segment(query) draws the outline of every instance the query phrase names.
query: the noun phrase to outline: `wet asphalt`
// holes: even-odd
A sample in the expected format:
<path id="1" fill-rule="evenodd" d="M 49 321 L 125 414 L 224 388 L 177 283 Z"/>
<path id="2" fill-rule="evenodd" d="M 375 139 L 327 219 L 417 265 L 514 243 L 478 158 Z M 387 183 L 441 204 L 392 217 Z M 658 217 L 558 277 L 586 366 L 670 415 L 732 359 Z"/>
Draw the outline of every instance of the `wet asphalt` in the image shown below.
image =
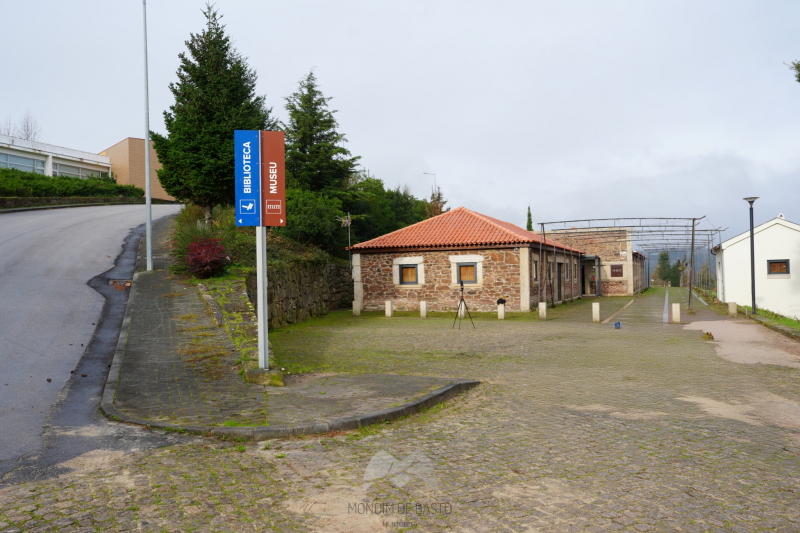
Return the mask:
<path id="1" fill-rule="evenodd" d="M 109 421 L 99 411 L 100 399 L 119 336 L 130 289 L 117 290 L 111 282 L 115 280 L 131 280 L 136 266 L 138 246 L 142 243 L 145 227 L 141 225 L 130 232 L 111 268 L 89 280 L 87 285 L 102 297 L 102 309 L 93 332 L 79 360 L 52 404 L 46 395 L 42 395 L 37 402 L 19 395 L 5 395 L 1 409 L 11 415 L 4 429 L 4 441 L 11 444 L 0 454 L 0 485 L 5 485 L 58 476 L 93 458 L 130 453 L 187 441 L 194 437 L 148 430 L 139 427 Z M 54 372 L 55 365 L 48 365 L 48 353 L 33 354 L 41 359 L 41 372 L 25 371 L 32 373 L 29 379 L 45 382 L 44 376 Z M 10 392 L 9 386 L 3 384 L 13 377 L 10 372 L 0 372 L 0 386 Z M 85 321 L 91 319 L 91 306 L 74 310 L 78 315 L 86 311 Z M 14 414 L 14 405 L 28 417 L 21 419 Z M 43 427 L 38 417 L 47 409 Z M 61 305 L 70 305 L 70 302 L 55 302 Z M 28 416 L 28 404 L 32 414 Z"/>

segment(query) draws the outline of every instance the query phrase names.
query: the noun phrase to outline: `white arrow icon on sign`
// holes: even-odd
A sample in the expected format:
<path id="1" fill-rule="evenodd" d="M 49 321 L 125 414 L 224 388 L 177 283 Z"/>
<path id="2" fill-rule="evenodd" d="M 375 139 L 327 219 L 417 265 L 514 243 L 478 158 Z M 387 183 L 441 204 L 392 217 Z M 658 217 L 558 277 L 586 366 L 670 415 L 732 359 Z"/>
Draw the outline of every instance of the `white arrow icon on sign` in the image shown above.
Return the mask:
<path id="1" fill-rule="evenodd" d="M 283 223 L 284 222 L 283 219 L 280 219 L 280 223 Z"/>
<path id="2" fill-rule="evenodd" d="M 241 224 L 242 223 L 242 219 L 239 219 L 239 223 Z"/>

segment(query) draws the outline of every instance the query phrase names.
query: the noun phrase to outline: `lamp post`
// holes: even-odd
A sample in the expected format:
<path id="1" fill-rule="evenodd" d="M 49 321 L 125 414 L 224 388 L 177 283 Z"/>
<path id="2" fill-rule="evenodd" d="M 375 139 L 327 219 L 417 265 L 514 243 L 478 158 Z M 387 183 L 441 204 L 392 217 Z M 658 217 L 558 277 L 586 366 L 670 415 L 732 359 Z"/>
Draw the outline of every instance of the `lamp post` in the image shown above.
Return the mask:
<path id="1" fill-rule="evenodd" d="M 747 197 L 743 199 L 748 202 L 750 206 L 750 237 L 751 259 L 751 283 L 752 305 L 752 314 L 757 314 L 755 284 L 755 268 L 754 245 L 754 227 L 753 204 L 759 197 Z"/>
<path id="2" fill-rule="evenodd" d="M 147 51 L 146 7 L 146 0 L 143 0 L 144 43 L 144 74 L 145 118 L 145 181 L 146 203 L 146 267 L 147 271 L 153 271 L 152 237 L 152 214 L 151 199 L 150 160 L 150 146 L 149 113 L 148 76 Z"/>
<path id="3" fill-rule="evenodd" d="M 433 173 L 423 172 L 424 175 L 429 175 L 433 176 L 434 182 L 434 193 L 436 193 L 436 174 Z"/>

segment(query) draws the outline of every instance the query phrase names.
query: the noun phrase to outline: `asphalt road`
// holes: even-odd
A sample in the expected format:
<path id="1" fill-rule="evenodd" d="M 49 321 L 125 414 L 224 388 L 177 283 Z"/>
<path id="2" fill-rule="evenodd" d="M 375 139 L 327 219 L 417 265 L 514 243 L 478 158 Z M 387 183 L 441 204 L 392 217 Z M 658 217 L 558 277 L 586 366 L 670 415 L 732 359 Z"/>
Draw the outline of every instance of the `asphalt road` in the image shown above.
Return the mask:
<path id="1" fill-rule="evenodd" d="M 120 433 L 95 427 L 87 431 L 86 425 L 104 425 L 94 417 L 104 377 L 103 370 L 116 342 L 127 293 L 114 291 L 108 283 L 111 278 L 130 279 L 135 263 L 136 247 L 143 231 L 144 206 L 127 206 L 100 206 L 0 214 L 0 429 L 0 475 L 40 458 L 46 447 L 46 428 L 56 424 L 74 425 L 73 432 L 91 439 Z M 178 212 L 178 205 L 153 205 L 153 220 Z M 71 400 L 81 406 L 73 415 L 65 414 L 63 408 Z M 81 452 L 82 445 L 67 456 Z M 105 323 L 104 332 L 97 329 Z"/>

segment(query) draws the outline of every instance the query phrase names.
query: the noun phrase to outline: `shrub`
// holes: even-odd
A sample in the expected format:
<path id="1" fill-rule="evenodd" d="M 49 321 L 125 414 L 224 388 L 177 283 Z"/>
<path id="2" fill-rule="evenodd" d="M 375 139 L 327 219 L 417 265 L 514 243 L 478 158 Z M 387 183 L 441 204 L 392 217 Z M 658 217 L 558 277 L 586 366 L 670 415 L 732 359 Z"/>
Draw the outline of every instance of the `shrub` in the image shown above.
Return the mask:
<path id="1" fill-rule="evenodd" d="M 15 169 L 8 169 L 2 168 L 0 172 L 0 196 L 11 197 L 111 197 L 115 196 L 132 197 L 144 197 L 144 190 L 132 185 L 119 185 L 115 183 L 112 177 L 90 178 L 86 179 L 71 177 L 53 177 L 31 172 L 25 172 Z"/>
<path id="2" fill-rule="evenodd" d="M 189 244 L 186 257 L 186 262 L 189 270 L 198 278 L 206 278 L 222 274 L 231 261 L 226 252 L 221 240 L 217 238 L 199 238 Z"/>
<path id="3" fill-rule="evenodd" d="M 243 267 L 251 268 L 256 266 L 256 254 L 255 227 L 236 227 L 235 222 L 235 213 L 233 207 L 215 206 L 213 213 L 213 221 L 211 225 L 206 224 L 203 211 L 197 206 L 189 204 L 183 207 L 176 218 L 176 226 L 172 242 L 172 253 L 176 260 L 169 270 L 179 274 L 195 273 L 189 265 L 190 246 L 194 243 L 210 239 L 220 241 L 226 255 L 230 260 L 225 266 L 234 264 Z M 318 248 L 307 244 L 303 244 L 270 230 L 267 237 L 268 263 L 273 264 L 292 262 L 302 262 L 325 263 L 332 260 L 331 256 Z"/>

